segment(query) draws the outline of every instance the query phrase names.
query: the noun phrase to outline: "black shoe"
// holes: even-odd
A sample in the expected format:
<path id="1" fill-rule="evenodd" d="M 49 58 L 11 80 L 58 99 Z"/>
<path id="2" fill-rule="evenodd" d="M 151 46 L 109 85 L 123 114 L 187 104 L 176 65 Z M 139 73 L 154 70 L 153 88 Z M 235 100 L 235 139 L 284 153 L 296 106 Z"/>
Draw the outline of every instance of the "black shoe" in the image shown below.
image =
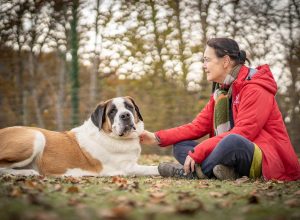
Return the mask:
<path id="1" fill-rule="evenodd" d="M 177 178 L 194 179 L 198 179 L 196 172 L 190 172 L 189 174 L 185 174 L 185 172 L 182 165 L 181 164 L 173 163 L 160 163 L 158 167 L 159 174 L 164 177 L 173 177 Z"/>

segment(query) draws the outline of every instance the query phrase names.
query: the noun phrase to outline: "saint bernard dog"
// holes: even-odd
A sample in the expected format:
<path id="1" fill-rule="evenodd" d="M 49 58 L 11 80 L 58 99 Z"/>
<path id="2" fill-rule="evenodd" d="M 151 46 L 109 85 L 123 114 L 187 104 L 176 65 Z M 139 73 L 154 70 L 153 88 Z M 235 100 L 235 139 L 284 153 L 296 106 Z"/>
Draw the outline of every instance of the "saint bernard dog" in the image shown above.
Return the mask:
<path id="1" fill-rule="evenodd" d="M 0 129 L 0 174 L 27 175 L 64 176 L 95 176 L 136 175 L 138 176 L 159 175 L 157 166 L 138 165 L 137 162 L 141 152 L 141 147 L 139 141 L 139 135 L 144 131 L 144 126 L 143 119 L 136 104 L 131 97 L 118 97 L 106 101 L 99 104 L 89 119 L 84 124 L 69 131 L 63 132 L 59 132 L 51 131 L 39 128 L 18 126 Z"/>

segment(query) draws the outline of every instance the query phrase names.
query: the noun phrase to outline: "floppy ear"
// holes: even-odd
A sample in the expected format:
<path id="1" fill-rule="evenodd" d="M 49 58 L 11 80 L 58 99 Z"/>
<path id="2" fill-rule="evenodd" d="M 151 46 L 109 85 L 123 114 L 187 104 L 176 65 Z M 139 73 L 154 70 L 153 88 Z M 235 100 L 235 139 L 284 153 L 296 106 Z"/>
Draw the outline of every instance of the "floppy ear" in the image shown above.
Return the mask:
<path id="1" fill-rule="evenodd" d="M 138 107 L 135 103 L 135 102 L 132 97 L 128 96 L 126 97 L 129 99 L 130 99 L 134 106 L 134 107 L 139 119 L 142 121 L 143 121 L 143 119 Z"/>
<path id="2" fill-rule="evenodd" d="M 100 103 L 92 114 L 91 117 L 91 119 L 94 125 L 99 128 L 100 131 L 102 127 L 103 122 L 104 124 L 105 118 L 105 114 L 107 103 Z"/>

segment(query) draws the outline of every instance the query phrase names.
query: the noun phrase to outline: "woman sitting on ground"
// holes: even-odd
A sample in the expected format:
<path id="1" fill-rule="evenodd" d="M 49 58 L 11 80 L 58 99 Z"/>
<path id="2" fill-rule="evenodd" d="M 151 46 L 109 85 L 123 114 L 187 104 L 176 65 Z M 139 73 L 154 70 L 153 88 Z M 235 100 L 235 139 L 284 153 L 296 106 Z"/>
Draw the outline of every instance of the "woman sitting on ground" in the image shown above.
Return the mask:
<path id="1" fill-rule="evenodd" d="M 278 106 L 275 97 L 277 86 L 268 65 L 263 65 L 253 69 L 243 65 L 247 59 L 245 51 L 241 50 L 235 40 L 227 38 L 213 38 L 207 42 L 207 46 L 204 53 L 204 68 L 207 75 L 207 80 L 215 83 L 214 91 L 208 103 L 192 122 L 181 126 L 165 130 L 161 130 L 154 133 L 146 131 L 140 136 L 141 143 L 147 145 L 158 145 L 162 147 L 174 144 L 173 149 L 174 155 L 180 164 L 172 163 L 160 163 L 159 168 L 160 175 L 166 177 L 203 178 L 233 179 L 243 176 L 247 176 L 253 178 L 262 177 L 266 180 L 274 179 L 291 181 L 300 179 L 300 167 L 298 159 L 292 146 Z M 209 133 L 211 137 L 199 143 L 192 140 L 202 137 Z"/>

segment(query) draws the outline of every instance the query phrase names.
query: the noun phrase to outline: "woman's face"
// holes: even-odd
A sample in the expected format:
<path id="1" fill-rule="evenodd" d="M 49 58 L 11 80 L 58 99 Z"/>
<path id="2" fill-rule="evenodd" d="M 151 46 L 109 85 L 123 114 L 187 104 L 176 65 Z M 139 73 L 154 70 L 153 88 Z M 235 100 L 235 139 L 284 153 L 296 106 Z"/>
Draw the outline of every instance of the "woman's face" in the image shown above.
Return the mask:
<path id="1" fill-rule="evenodd" d="M 211 47 L 207 46 L 204 52 L 203 60 L 203 67 L 207 75 L 207 80 L 219 83 L 223 83 L 226 76 L 228 72 L 227 67 L 228 69 L 228 65 L 226 65 L 227 60 L 224 58 L 228 58 L 228 56 L 225 56 L 221 58 L 218 58 L 215 53 L 215 49 Z"/>

